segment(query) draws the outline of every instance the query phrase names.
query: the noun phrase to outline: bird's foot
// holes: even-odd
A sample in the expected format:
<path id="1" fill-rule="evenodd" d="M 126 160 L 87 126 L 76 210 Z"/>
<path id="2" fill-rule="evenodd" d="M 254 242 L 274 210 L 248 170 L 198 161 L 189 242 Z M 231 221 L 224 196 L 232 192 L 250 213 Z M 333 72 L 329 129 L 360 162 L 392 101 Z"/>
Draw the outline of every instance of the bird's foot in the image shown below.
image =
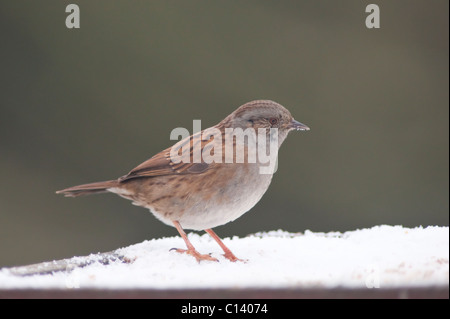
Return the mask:
<path id="1" fill-rule="evenodd" d="M 229 251 L 222 255 L 225 257 L 225 258 L 232 262 L 237 262 L 237 261 L 245 263 L 249 260 L 241 259 L 237 258 L 231 251 Z"/>
<path id="2" fill-rule="evenodd" d="M 175 251 L 179 253 L 185 253 L 190 255 L 194 257 L 199 262 L 203 260 L 213 261 L 218 262 L 218 259 L 217 259 L 213 257 L 208 254 L 201 254 L 197 251 L 194 249 L 195 250 L 185 249 L 173 248 L 169 250 L 171 251 Z"/>

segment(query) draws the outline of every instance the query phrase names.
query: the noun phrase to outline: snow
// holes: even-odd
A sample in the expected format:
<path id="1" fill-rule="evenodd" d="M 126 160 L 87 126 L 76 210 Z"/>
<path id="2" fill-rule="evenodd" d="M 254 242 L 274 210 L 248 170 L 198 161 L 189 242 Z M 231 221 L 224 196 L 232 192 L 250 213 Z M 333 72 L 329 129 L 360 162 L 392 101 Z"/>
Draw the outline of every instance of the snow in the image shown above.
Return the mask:
<path id="1" fill-rule="evenodd" d="M 214 288 L 327 288 L 340 287 L 359 288 L 363 287 L 376 288 L 431 286 L 449 286 L 449 228 L 436 226 L 411 228 L 383 225 L 371 228 L 345 232 L 320 233 L 308 231 L 301 233 L 289 233 L 281 230 L 259 233 L 242 238 L 225 238 L 224 242 L 238 258 L 247 259 L 246 263 L 240 262 L 232 263 L 223 257 L 219 246 L 207 235 L 189 234 L 189 238 L 200 253 L 212 253 L 220 262 L 204 261 L 198 263 L 193 257 L 170 250 L 172 248 L 184 248 L 184 243 L 180 237 L 163 238 L 150 240 L 114 251 L 131 262 L 125 263 L 117 259 L 106 265 L 96 261 L 96 255 L 85 257 L 74 257 L 74 260 L 92 259 L 92 263 L 84 267 L 76 267 L 71 271 L 62 271 L 43 275 L 19 276 L 12 273 L 11 269 L 6 268 L 0 269 L 0 289 L 35 288 L 109 288 L 113 289 L 130 288 L 163 289 Z"/>

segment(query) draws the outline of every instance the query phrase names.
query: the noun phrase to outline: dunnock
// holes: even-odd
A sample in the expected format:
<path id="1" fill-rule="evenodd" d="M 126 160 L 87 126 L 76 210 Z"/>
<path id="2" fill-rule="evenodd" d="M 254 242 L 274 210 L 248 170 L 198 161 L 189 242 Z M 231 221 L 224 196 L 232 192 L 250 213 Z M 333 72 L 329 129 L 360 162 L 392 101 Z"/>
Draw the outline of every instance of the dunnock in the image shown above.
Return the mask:
<path id="1" fill-rule="evenodd" d="M 215 126 L 181 140 L 176 144 L 179 148 L 173 152 L 172 147 L 157 154 L 132 170 L 126 175 L 115 180 L 80 185 L 57 191 L 57 193 L 70 197 L 106 192 L 111 192 L 133 201 L 133 204 L 147 208 L 161 221 L 176 228 L 186 243 L 187 249 L 176 249 L 176 251 L 192 255 L 198 260 L 218 260 L 208 255 L 200 254 L 189 241 L 183 229 L 204 230 L 212 236 L 224 251 L 224 256 L 232 262 L 240 260 L 228 249 L 211 228 L 233 221 L 251 209 L 261 198 L 268 188 L 273 175 L 273 170 L 263 174 L 260 170 L 267 165 L 261 161 L 250 161 L 250 154 L 261 154 L 260 146 L 270 147 L 270 143 L 276 143 L 276 152 L 291 130 L 310 130 L 307 126 L 294 120 L 290 112 L 278 103 L 268 100 L 257 100 L 244 104 Z M 203 155 L 207 154 L 215 157 L 214 161 L 208 161 L 203 158 L 199 161 L 194 159 L 196 148 L 201 150 Z M 240 140 L 234 133 L 240 131 L 251 129 L 255 134 L 250 134 Z M 179 155 L 184 145 L 188 157 L 182 161 L 173 159 L 173 155 Z M 232 156 L 226 146 L 229 137 L 232 142 Z M 255 139 L 256 133 L 262 129 L 262 138 Z M 244 160 L 238 160 L 239 151 L 244 153 Z"/>

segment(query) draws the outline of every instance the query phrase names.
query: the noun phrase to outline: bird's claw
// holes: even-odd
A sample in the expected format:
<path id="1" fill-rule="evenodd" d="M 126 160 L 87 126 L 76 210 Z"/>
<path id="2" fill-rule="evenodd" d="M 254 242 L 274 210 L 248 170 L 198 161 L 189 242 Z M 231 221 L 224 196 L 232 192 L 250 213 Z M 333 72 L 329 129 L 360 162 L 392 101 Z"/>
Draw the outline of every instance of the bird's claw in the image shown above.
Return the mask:
<path id="1" fill-rule="evenodd" d="M 199 262 L 203 260 L 213 261 L 218 262 L 219 260 L 213 257 L 209 254 L 201 254 L 195 250 L 184 249 L 174 248 L 173 248 L 169 250 L 171 251 L 175 251 L 179 253 L 185 253 L 190 255 L 194 257 Z"/>

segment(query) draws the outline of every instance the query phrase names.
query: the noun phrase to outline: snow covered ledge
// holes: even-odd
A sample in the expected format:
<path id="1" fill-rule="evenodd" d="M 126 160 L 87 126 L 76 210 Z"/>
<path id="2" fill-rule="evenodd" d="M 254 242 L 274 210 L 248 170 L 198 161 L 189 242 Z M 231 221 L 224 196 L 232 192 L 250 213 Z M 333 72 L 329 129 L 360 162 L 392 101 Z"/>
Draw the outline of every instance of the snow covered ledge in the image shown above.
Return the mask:
<path id="1" fill-rule="evenodd" d="M 222 257 L 222 251 L 208 235 L 189 234 L 190 239 L 200 253 L 212 253 L 220 262 L 206 261 L 199 263 L 192 257 L 174 252 L 169 249 L 183 247 L 184 243 L 180 237 L 153 239 L 112 252 L 26 266 L 0 269 L 0 290 L 5 291 L 19 289 L 112 289 L 159 289 L 163 290 L 178 289 L 311 289 L 360 288 L 436 287 L 448 289 L 449 281 L 449 227 L 408 228 L 382 225 L 371 228 L 345 232 L 319 233 L 308 231 L 301 233 L 289 233 L 280 230 L 254 234 L 243 238 L 227 238 L 223 241 L 237 256 L 249 261 L 233 263 Z"/>

